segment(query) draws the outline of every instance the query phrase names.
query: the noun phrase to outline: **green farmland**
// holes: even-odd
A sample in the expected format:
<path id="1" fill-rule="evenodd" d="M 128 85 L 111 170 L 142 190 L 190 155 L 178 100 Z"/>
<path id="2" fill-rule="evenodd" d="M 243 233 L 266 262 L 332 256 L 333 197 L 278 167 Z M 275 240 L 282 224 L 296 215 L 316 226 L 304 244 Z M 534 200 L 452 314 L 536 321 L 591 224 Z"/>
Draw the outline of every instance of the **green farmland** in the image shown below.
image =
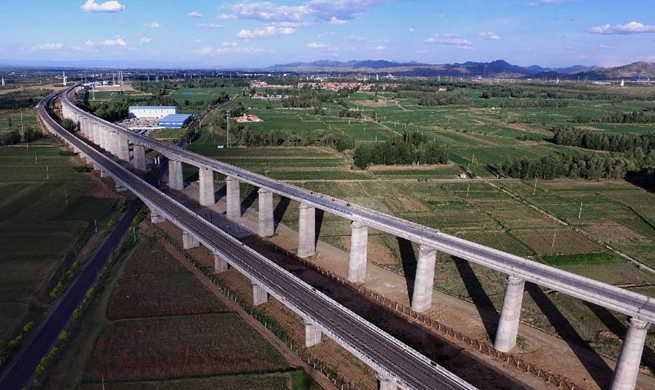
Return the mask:
<path id="1" fill-rule="evenodd" d="M 74 169 L 80 162 L 67 155 L 61 155 L 59 145 L 52 140 L 46 139 L 34 144 L 0 148 L 0 230 L 2 238 L 0 265 L 3 271 L 0 276 L 0 348 L 6 351 L 5 347 L 10 339 L 14 338 L 25 323 L 38 318 L 38 314 L 44 311 L 52 300 L 49 294 L 60 278 L 74 260 L 83 261 L 86 255 L 78 252 L 91 234 L 95 220 L 101 228 L 105 218 L 109 216 L 115 201 L 91 194 L 98 186 L 87 173 L 80 173 Z"/>

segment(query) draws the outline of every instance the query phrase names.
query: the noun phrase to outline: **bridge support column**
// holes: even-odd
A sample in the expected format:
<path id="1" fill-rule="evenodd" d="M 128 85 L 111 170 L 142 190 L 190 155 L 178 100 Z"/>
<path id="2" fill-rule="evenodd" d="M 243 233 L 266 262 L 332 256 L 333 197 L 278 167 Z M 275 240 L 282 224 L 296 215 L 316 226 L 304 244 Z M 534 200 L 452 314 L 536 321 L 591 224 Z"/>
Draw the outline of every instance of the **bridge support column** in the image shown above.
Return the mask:
<path id="1" fill-rule="evenodd" d="M 258 191 L 259 210 L 258 215 L 258 232 L 261 237 L 268 237 L 274 235 L 274 220 L 273 197 L 273 193 L 269 190 L 261 187 Z"/>
<path id="2" fill-rule="evenodd" d="M 616 367 L 610 390 L 631 390 L 635 388 L 645 341 L 650 323 L 636 318 L 629 318 L 627 322 L 628 326 Z"/>
<path id="3" fill-rule="evenodd" d="M 129 151 L 129 142 L 126 136 L 123 135 L 119 133 L 117 133 L 117 144 L 118 144 L 117 148 L 118 156 L 121 160 L 129 162 L 130 158 Z"/>
<path id="4" fill-rule="evenodd" d="M 299 228 L 299 236 L 298 257 L 308 257 L 314 255 L 316 251 L 315 230 L 315 208 L 305 203 L 300 203 Z"/>
<path id="5" fill-rule="evenodd" d="M 182 162 L 169 159 L 168 164 L 168 184 L 169 188 L 176 190 L 183 190 L 184 188 L 183 177 L 183 173 Z"/>
<path id="6" fill-rule="evenodd" d="M 227 271 L 229 266 L 227 262 L 224 258 L 223 256 L 216 252 L 214 252 L 214 263 L 215 267 L 214 272 L 217 273 L 221 273 Z"/>
<path id="7" fill-rule="evenodd" d="M 200 187 L 199 192 L 199 202 L 201 206 L 213 206 L 215 203 L 214 178 L 213 171 L 207 168 L 203 167 L 199 167 L 199 175 Z"/>
<path id="8" fill-rule="evenodd" d="M 348 271 L 348 280 L 352 282 L 357 282 L 365 279 L 367 267 L 367 252 L 368 230 L 367 226 L 358 222 L 354 221 L 351 224 L 351 236 Z"/>
<path id="9" fill-rule="evenodd" d="M 144 171 L 146 170 L 146 166 L 145 147 L 142 145 L 138 145 L 134 144 L 133 151 L 134 156 L 133 159 L 133 165 L 136 170 Z"/>
<path id="10" fill-rule="evenodd" d="M 109 151 L 109 143 L 110 145 L 109 138 L 109 131 L 106 130 L 101 127 L 100 129 L 101 135 L 101 140 L 100 145 L 104 150 Z"/>
<path id="11" fill-rule="evenodd" d="M 507 284 L 497 330 L 494 343 L 494 348 L 499 351 L 504 352 L 510 351 L 515 345 L 518 332 L 522 302 L 523 297 L 525 280 L 512 275 L 507 276 Z"/>
<path id="12" fill-rule="evenodd" d="M 151 213 L 150 212 L 151 223 L 157 224 L 158 223 L 165 222 L 165 218 L 161 213 L 160 211 L 156 209 L 149 206 Z"/>
<path id="13" fill-rule="evenodd" d="M 94 123 L 93 126 L 93 131 L 91 137 L 91 139 L 95 145 L 100 145 L 101 138 L 100 129 L 100 125 L 96 123 Z"/>
<path id="14" fill-rule="evenodd" d="M 241 217 L 240 182 L 235 178 L 228 176 L 226 179 L 226 215 L 228 219 L 237 219 Z"/>
<path id="15" fill-rule="evenodd" d="M 428 310 L 432 304 L 435 265 L 436 261 L 436 250 L 425 245 L 421 245 L 419 249 L 419 253 L 416 272 L 415 276 L 414 287 L 411 305 L 412 309 L 418 312 L 422 312 Z"/>
<path id="16" fill-rule="evenodd" d="M 109 177 L 109 176 L 105 170 L 101 167 L 100 170 L 100 177 L 103 178 Z"/>
<path id="17" fill-rule="evenodd" d="M 257 284 L 253 283 L 253 305 L 257 306 L 258 305 L 265 303 L 268 301 L 268 294 L 265 289 L 261 286 Z"/>
<path id="18" fill-rule="evenodd" d="M 201 244 L 199 242 L 190 232 L 184 231 L 183 231 L 183 249 L 189 249 L 197 247 Z"/>
<path id="19" fill-rule="evenodd" d="M 303 320 L 305 327 L 305 347 L 307 348 L 311 347 L 320 343 L 321 341 L 322 332 L 315 322 L 309 319 L 304 318 Z"/>
<path id="20" fill-rule="evenodd" d="M 397 384 L 393 379 L 386 375 L 384 374 L 378 373 L 376 374 L 376 378 L 378 381 L 378 389 L 381 390 L 395 390 L 398 388 Z"/>
<path id="21" fill-rule="evenodd" d="M 109 134 L 109 146 L 108 151 L 113 155 L 118 156 L 119 154 L 119 139 L 120 135 L 118 132 L 114 131 L 110 131 Z"/>

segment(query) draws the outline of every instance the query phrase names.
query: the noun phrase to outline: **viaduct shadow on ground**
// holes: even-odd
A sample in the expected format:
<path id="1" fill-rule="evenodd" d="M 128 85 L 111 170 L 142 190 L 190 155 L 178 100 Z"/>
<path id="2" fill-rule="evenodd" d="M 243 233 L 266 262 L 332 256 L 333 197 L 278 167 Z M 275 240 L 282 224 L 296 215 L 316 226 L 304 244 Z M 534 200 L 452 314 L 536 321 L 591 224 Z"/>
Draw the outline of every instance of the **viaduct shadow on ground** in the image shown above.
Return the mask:
<path id="1" fill-rule="evenodd" d="M 410 300 L 412 299 L 414 290 L 414 284 L 416 276 L 417 266 L 417 258 L 411 241 L 400 237 L 396 237 L 398 243 L 400 256 L 407 289 Z"/>
<path id="2" fill-rule="evenodd" d="M 477 309 L 486 332 L 492 343 L 495 338 L 499 319 L 499 315 L 496 311 L 493 302 L 486 292 L 475 272 L 468 261 L 456 257 L 452 257 L 469 296 Z"/>
<path id="3" fill-rule="evenodd" d="M 247 211 L 254 203 L 258 198 L 258 189 L 257 187 L 253 187 L 246 197 L 244 199 L 241 204 L 240 215 L 244 215 Z"/>
<path id="4" fill-rule="evenodd" d="M 315 209 L 315 244 L 318 244 L 320 234 L 324 218 L 324 210 L 320 209 Z"/>
<path id="5" fill-rule="evenodd" d="M 580 361 L 587 370 L 592 378 L 601 389 L 609 388 L 613 375 L 613 370 L 598 353 L 594 352 L 588 342 L 582 338 L 572 325 L 570 321 L 566 318 L 539 286 L 526 281 L 525 288 L 526 290 L 554 328 L 556 332 L 563 340 L 567 342 Z"/>
<path id="6" fill-rule="evenodd" d="M 274 210 L 274 225 L 275 229 L 277 229 L 290 204 L 291 200 L 290 199 L 285 197 L 281 197 L 280 201 L 279 201 Z"/>

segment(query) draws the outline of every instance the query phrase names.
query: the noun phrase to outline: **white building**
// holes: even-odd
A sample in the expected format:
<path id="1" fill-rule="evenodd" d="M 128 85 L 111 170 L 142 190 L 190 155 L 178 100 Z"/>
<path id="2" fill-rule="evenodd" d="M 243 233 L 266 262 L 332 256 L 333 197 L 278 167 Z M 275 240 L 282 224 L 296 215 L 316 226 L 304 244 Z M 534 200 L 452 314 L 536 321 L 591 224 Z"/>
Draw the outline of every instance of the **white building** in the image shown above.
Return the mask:
<path id="1" fill-rule="evenodd" d="M 142 118 L 162 118 L 168 115 L 173 114 L 177 114 L 177 106 L 129 106 L 128 113 L 129 117 Z"/>

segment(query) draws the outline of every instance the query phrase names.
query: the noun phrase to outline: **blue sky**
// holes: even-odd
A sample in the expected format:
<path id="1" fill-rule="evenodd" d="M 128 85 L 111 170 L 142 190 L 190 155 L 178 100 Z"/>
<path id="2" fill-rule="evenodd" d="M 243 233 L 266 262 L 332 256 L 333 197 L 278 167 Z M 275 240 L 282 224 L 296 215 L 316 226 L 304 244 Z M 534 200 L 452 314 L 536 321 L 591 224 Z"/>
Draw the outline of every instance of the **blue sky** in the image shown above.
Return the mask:
<path id="1" fill-rule="evenodd" d="M 120 0 L 5 0 L 0 3 L 0 60 L 41 61 L 123 61 L 217 68 L 244 67 L 255 68 L 296 61 L 381 59 L 395 61 L 416 61 L 435 64 L 503 59 L 513 64 L 551 66 L 589 65 L 614 66 L 639 61 L 655 62 L 655 14 L 645 0 L 317 0 L 296 1 L 288 0 L 226 2 L 205 0 L 182 1 Z"/>

